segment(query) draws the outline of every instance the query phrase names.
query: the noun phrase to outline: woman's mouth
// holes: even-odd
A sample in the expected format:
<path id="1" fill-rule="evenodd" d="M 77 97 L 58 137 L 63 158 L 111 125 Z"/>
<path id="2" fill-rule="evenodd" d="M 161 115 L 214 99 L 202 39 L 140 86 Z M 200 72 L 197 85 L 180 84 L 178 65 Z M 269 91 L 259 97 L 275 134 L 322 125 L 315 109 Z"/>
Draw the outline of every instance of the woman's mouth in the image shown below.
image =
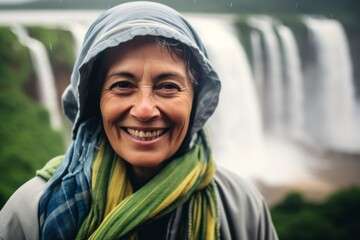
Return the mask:
<path id="1" fill-rule="evenodd" d="M 167 130 L 166 129 L 150 130 L 139 130 L 130 128 L 126 128 L 127 133 L 133 137 L 134 138 L 143 141 L 151 141 L 159 137 L 164 134 Z"/>

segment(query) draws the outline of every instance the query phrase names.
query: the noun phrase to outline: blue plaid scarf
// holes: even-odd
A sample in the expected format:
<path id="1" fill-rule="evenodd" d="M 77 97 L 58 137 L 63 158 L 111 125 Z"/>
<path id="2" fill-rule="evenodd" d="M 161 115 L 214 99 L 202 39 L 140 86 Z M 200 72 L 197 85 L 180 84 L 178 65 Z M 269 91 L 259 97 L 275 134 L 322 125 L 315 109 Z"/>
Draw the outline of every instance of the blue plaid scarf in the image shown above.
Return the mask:
<path id="1" fill-rule="evenodd" d="M 52 175 L 48 182 L 47 188 L 40 200 L 39 209 L 40 238 L 45 239 L 75 239 L 79 228 L 86 217 L 91 205 L 90 199 L 91 167 L 95 150 L 100 142 L 102 132 L 101 123 L 97 120 L 93 119 L 84 123 L 80 126 L 75 140 L 70 147 L 64 157 L 63 161 L 58 161 L 59 158 L 55 159 L 49 163 L 61 164 L 53 174 L 47 174 L 40 170 L 37 174 L 44 178 Z"/>
<path id="2" fill-rule="evenodd" d="M 95 205 L 91 206 L 91 194 L 92 166 L 95 155 L 99 151 L 103 132 L 99 120 L 91 119 L 81 125 L 75 140 L 64 157 L 58 157 L 51 160 L 43 169 L 39 170 L 37 174 L 48 181 L 48 186 L 40 200 L 39 209 L 40 239 L 81 239 L 90 234 L 94 233 L 94 239 L 102 239 L 110 233 L 114 233 L 111 238 L 115 236 L 127 234 L 131 229 L 157 215 L 161 216 L 188 200 L 190 200 L 188 219 L 181 228 L 180 239 L 187 235 L 189 239 L 219 239 L 219 225 L 217 218 L 216 190 L 213 180 L 213 176 L 215 169 L 214 163 L 208 152 L 201 141 L 180 159 L 171 162 L 163 171 L 164 171 L 143 188 L 120 202 L 102 222 L 93 222 L 103 220 L 102 213 L 98 212 L 106 202 L 107 191 L 103 191 L 102 182 L 107 183 L 107 179 L 99 179 L 101 187 L 95 188 L 95 196 L 101 196 L 95 199 Z M 129 212 L 129 208 L 136 213 L 131 219 L 125 217 L 119 223 L 118 219 L 123 217 L 124 213 Z M 178 166 L 182 166 L 176 177 L 168 178 Z M 88 218 L 89 210 L 93 209 L 92 216 L 96 218 Z M 79 229 L 83 229 L 82 234 L 78 236 Z M 112 169 L 105 168 L 104 173 Z M 165 186 L 166 189 L 160 189 L 159 186 Z M 111 161 L 103 161 L 111 165 Z M 139 204 L 139 198 L 144 205 Z M 83 223 L 88 220 L 84 228 Z M 94 227 L 99 229 L 94 232 Z"/>

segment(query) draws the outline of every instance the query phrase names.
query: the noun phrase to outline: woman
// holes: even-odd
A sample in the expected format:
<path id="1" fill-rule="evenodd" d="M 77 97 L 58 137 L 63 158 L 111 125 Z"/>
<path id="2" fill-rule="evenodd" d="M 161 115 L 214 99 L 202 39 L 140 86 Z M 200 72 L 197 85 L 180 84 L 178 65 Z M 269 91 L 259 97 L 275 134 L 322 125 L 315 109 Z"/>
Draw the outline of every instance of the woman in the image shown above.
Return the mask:
<path id="1" fill-rule="evenodd" d="M 1 223 L 0 236 L 5 239 L 162 239 L 277 239 L 268 209 L 259 193 L 234 174 L 216 167 L 212 158 L 209 143 L 203 128 L 207 120 L 216 108 L 220 89 L 220 84 L 217 74 L 209 62 L 204 48 L 195 31 L 179 13 L 161 4 L 146 2 L 134 2 L 120 5 L 105 12 L 89 28 L 80 54 L 75 65 L 70 85 L 63 94 L 63 106 L 65 114 L 74 122 L 72 143 L 64 157 L 54 158 L 28 182 L 13 195 L 0 214 Z"/>

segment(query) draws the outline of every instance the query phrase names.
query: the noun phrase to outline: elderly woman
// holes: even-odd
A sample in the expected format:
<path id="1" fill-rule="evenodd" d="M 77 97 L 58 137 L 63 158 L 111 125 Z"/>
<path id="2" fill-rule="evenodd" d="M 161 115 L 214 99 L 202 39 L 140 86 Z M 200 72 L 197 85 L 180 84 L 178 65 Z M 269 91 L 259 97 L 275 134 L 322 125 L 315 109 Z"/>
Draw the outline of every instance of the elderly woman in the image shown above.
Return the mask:
<path id="1" fill-rule="evenodd" d="M 75 65 L 70 85 L 63 94 L 63 106 L 65 114 L 73 121 L 73 142 L 65 155 L 53 159 L 32 179 L 15 192 L 1 212 L 0 238 L 5 239 L 209 239 L 277 239 L 268 209 L 262 198 L 254 188 L 234 174 L 215 166 L 207 136 L 203 128 L 207 120 L 216 108 L 220 89 L 220 84 L 217 74 L 210 64 L 201 41 L 189 23 L 177 12 L 161 4 L 146 2 L 134 2 L 120 5 L 106 11 L 89 28 L 80 54 Z"/>

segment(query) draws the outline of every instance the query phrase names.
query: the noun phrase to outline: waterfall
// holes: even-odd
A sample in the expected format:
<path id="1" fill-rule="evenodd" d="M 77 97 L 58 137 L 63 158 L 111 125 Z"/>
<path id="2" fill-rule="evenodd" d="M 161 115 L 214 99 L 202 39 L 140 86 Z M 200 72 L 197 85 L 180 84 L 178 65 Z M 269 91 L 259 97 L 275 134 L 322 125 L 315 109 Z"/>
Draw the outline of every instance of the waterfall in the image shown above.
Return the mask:
<path id="1" fill-rule="evenodd" d="M 309 30 L 310 36 L 308 47 L 311 56 L 303 66 L 294 34 L 289 27 L 267 16 L 254 15 L 248 18 L 248 25 L 251 29 L 250 34 L 251 50 L 255 80 L 259 90 L 264 116 L 264 125 L 269 134 L 288 136 L 298 141 L 317 145 L 327 149 L 349 152 L 359 152 L 360 138 L 357 133 L 360 128 L 355 118 L 358 116 L 352 71 L 352 64 L 348 45 L 345 33 L 340 23 L 334 20 L 305 17 L 304 22 Z"/>
<path id="2" fill-rule="evenodd" d="M 49 111 L 50 119 L 50 123 L 54 130 L 59 130 L 62 128 L 62 119 L 57 98 L 57 94 L 56 90 L 54 77 L 52 71 L 51 65 L 45 48 L 42 43 L 35 39 L 29 37 L 25 29 L 21 26 L 15 23 L 12 27 L 12 31 L 17 35 L 21 43 L 29 49 L 34 69 L 37 77 L 38 83 L 38 92 L 40 101 L 45 107 Z"/>
<path id="3" fill-rule="evenodd" d="M 261 171 L 263 166 L 262 159 L 263 136 L 261 118 L 261 113 L 253 78 L 248 60 L 244 50 L 238 40 L 232 25 L 232 20 L 227 18 L 212 17 L 200 15 L 201 16 L 187 16 L 191 23 L 195 28 L 204 42 L 205 46 L 208 51 L 209 57 L 217 71 L 222 81 L 222 88 L 219 105 L 214 115 L 209 121 L 208 127 L 211 133 L 213 150 L 215 157 L 221 165 L 225 166 L 245 177 L 250 177 Z"/>
<path id="4" fill-rule="evenodd" d="M 74 46 L 75 56 L 77 56 L 80 52 L 83 41 L 87 28 L 85 25 L 75 22 L 73 22 L 63 23 L 62 27 L 64 30 L 68 30 L 71 34 L 74 40 Z"/>
<path id="5" fill-rule="evenodd" d="M 302 140 L 305 138 L 304 127 L 305 120 L 304 111 L 304 101 L 303 80 L 300 56 L 295 38 L 290 28 L 281 24 L 276 27 L 276 30 L 279 36 L 281 46 L 282 46 L 283 59 L 284 85 L 284 112 L 286 131 L 290 137 L 298 140 Z"/>
<path id="6" fill-rule="evenodd" d="M 309 43 L 305 42 L 305 47 L 312 55 L 305 59 L 301 59 L 294 35 L 289 27 L 270 17 L 254 15 L 249 17 L 246 23 L 251 29 L 249 37 L 252 69 L 233 26 L 234 16 L 199 14 L 187 14 L 186 17 L 198 32 L 206 47 L 211 61 L 222 79 L 222 88 L 219 105 L 214 115 L 210 118 L 207 126 L 210 132 L 214 156 L 218 164 L 234 171 L 245 178 L 262 181 L 268 184 L 287 184 L 298 181 L 314 179 L 312 166 L 318 164 L 327 167 L 326 160 L 319 162 L 319 156 L 307 151 L 302 145 L 283 134 L 288 132 L 290 136 L 306 141 L 313 149 L 320 146 L 313 143 L 322 144 L 326 150 L 360 152 L 358 137 L 359 129 L 356 123 L 355 101 L 352 70 L 346 38 L 341 25 L 334 20 L 307 18 L 303 19 L 310 33 Z M 78 43 L 82 42 L 83 30 L 79 31 L 82 25 L 89 25 L 89 19 L 94 19 L 98 12 L 60 12 L 45 13 L 52 22 L 45 22 L 40 14 L 33 14 L 38 25 L 63 26 L 64 21 L 73 21 L 73 25 L 67 25 L 66 29 L 71 31 Z M 34 64 L 34 68 L 46 68 L 50 77 L 44 78 L 53 81 L 49 63 Z M 0 15 L 0 24 L 16 17 L 13 13 Z M 53 87 L 45 87 L 46 82 L 38 84 L 44 89 L 48 89 L 47 94 L 54 96 Z M 26 12 L 19 15 L 21 24 L 25 22 L 25 17 L 32 14 Z M 26 33 L 22 33 L 23 42 L 32 42 Z M 44 105 L 48 105 L 53 100 L 43 101 Z M 43 56 L 47 55 L 43 49 Z M 51 107 L 47 107 L 52 112 Z"/>
<path id="7" fill-rule="evenodd" d="M 264 91 L 262 92 L 263 100 L 263 107 L 266 129 L 270 132 L 278 134 L 282 132 L 283 106 L 283 90 L 281 62 L 280 50 L 278 41 L 273 29 L 275 23 L 273 19 L 267 16 L 251 16 L 248 21 L 249 25 L 261 32 L 265 46 L 266 66 L 266 70 L 265 77 L 262 88 Z M 263 59 L 257 59 L 261 61 Z"/>
<path id="8" fill-rule="evenodd" d="M 252 30 L 250 34 L 251 48 L 253 63 L 252 61 L 255 84 L 258 90 L 258 94 L 261 100 L 262 101 L 263 101 L 262 96 L 262 92 L 265 90 L 261 88 L 264 84 L 264 70 L 263 57 L 263 53 L 261 43 L 261 37 L 259 32 L 255 30 Z"/>
<path id="9" fill-rule="evenodd" d="M 312 89 L 308 93 L 306 97 L 308 101 L 307 106 L 309 118 L 308 125 L 313 137 L 327 147 L 343 151 L 359 151 L 359 133 L 356 118 L 356 108 L 355 95 L 352 65 L 348 43 L 344 30 L 339 22 L 334 20 L 305 17 L 304 21 L 310 32 L 310 42 L 314 50 L 314 62 L 311 68 L 307 85 L 307 89 Z"/>

